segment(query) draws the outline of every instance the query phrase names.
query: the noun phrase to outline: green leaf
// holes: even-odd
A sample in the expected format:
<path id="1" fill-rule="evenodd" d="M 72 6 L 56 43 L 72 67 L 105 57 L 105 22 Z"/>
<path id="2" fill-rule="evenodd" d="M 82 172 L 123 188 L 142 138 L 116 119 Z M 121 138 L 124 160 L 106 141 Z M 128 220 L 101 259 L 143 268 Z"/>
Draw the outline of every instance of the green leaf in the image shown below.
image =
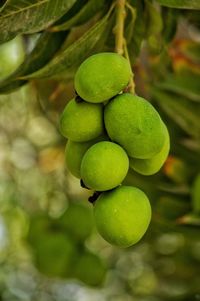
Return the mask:
<path id="1" fill-rule="evenodd" d="M 200 9 L 200 1 L 198 0 L 156 0 L 158 3 L 164 6 L 175 8 L 186 9 Z"/>
<path id="2" fill-rule="evenodd" d="M 131 40 L 133 35 L 133 34 L 136 18 L 137 13 L 136 12 L 136 8 L 129 4 L 127 8 L 128 8 L 128 12 L 129 12 L 127 16 L 125 21 L 126 21 L 127 24 L 125 24 L 125 34 L 126 42 L 128 45 Z"/>
<path id="3" fill-rule="evenodd" d="M 200 227 L 200 217 L 196 215 L 192 214 L 194 213 L 191 213 L 187 214 L 178 219 L 177 218 L 177 222 L 178 224 L 187 225 Z"/>
<path id="4" fill-rule="evenodd" d="M 147 1 L 146 3 L 147 9 L 147 36 L 150 37 L 148 36 L 159 34 L 162 30 L 163 26 L 163 22 L 160 11 L 158 9 L 155 5 L 150 2 Z"/>
<path id="5" fill-rule="evenodd" d="M 53 33 L 47 32 L 43 32 L 36 43 L 34 48 L 17 70 L 2 82 L 0 82 L 0 93 L 7 93 L 21 86 L 26 83 L 26 80 L 21 80 L 17 78 L 23 75 L 29 74 L 41 68 L 49 62 L 49 61 L 60 48 L 66 37 L 66 32 Z"/>
<path id="6" fill-rule="evenodd" d="M 109 11 L 108 14 L 99 21 L 91 28 L 80 38 L 68 47 L 61 52 L 48 64 L 43 68 L 38 71 L 26 76 L 21 77 L 24 79 L 39 78 L 45 78 L 52 77 L 60 73 L 64 72 L 68 69 L 81 63 L 91 52 L 94 47 L 104 34 L 106 28 L 108 24 L 108 20 L 111 11 Z"/>
<path id="7" fill-rule="evenodd" d="M 76 0 L 56 0 L 58 1 L 52 0 L 7 0 L 0 14 L 0 43 L 2 43 L 13 38 L 18 34 L 23 33 L 31 33 L 39 31 L 49 26 L 67 12 L 72 6 Z"/>
<path id="8" fill-rule="evenodd" d="M 162 35 L 166 43 L 169 43 L 174 37 L 177 29 L 178 19 L 178 13 L 179 11 L 175 9 L 169 8 L 164 7 L 162 10 L 163 28 Z"/>
<path id="9" fill-rule="evenodd" d="M 132 35 L 132 37 L 129 43 L 128 42 L 128 47 L 131 61 L 134 62 L 134 61 L 139 54 L 142 43 L 145 38 L 146 34 L 146 24 L 147 18 L 146 20 L 147 15 L 146 14 L 146 10 L 142 2 L 139 0 L 135 2 L 135 0 L 131 0 L 130 5 L 132 5 L 133 8 L 136 8 L 136 18 Z"/>
<path id="10" fill-rule="evenodd" d="M 198 174 L 195 179 L 192 185 L 191 194 L 192 202 L 193 212 L 196 214 L 200 215 L 200 174 Z"/>
<path id="11" fill-rule="evenodd" d="M 58 31 L 70 29 L 72 27 L 80 25 L 84 23 L 90 19 L 92 17 L 99 11 L 102 9 L 105 3 L 105 0 L 90 0 L 89 2 L 85 4 L 81 10 L 74 16 L 72 18 L 61 24 L 56 26 L 54 26 L 50 29 L 53 31 Z"/>
<path id="12" fill-rule="evenodd" d="M 199 120 L 200 112 L 200 104 L 198 103 L 191 102 L 186 99 L 183 97 L 179 97 L 175 95 L 171 94 L 167 94 L 157 89 L 152 89 L 152 94 L 158 104 L 174 121 L 176 123 L 186 132 L 191 136 L 198 138 L 200 137 L 200 124 Z"/>
<path id="13" fill-rule="evenodd" d="M 200 102 L 200 92 L 199 75 L 191 72 L 184 73 L 172 74 L 168 75 L 164 82 L 162 82 L 156 85 L 158 88 L 164 90 L 177 93 L 184 96 L 189 98 L 191 100 Z"/>
<path id="14" fill-rule="evenodd" d="M 75 16 L 82 8 L 84 6 L 85 6 L 88 1 L 89 0 L 76 0 L 75 4 L 59 19 L 53 24 L 53 27 L 59 25 L 63 24 L 64 23 Z"/>

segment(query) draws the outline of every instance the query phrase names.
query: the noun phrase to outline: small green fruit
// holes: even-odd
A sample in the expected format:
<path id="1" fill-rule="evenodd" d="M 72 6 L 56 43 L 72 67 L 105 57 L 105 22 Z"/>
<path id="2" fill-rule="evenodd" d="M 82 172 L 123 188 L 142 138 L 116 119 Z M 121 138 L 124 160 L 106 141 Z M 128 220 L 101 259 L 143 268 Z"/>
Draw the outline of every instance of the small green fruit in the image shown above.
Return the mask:
<path id="1" fill-rule="evenodd" d="M 0 46 L 0 80 L 1 80 L 5 78 L 15 71 L 19 65 L 23 62 L 25 54 L 22 36 L 18 36 L 13 39 L 1 45 Z"/>
<path id="2" fill-rule="evenodd" d="M 118 145 L 114 143 L 106 141 L 97 143 L 88 149 L 83 158 L 81 165 L 81 177 L 85 185 L 89 188 L 98 191 L 102 191 L 109 190 L 119 185 L 124 179 L 128 171 L 129 165 L 129 160 L 127 155 L 125 151 Z"/>
<path id="3" fill-rule="evenodd" d="M 60 121 L 60 130 L 62 135 L 73 141 L 78 142 L 85 142 L 93 139 L 99 136 L 103 133 L 103 108 L 101 104 L 91 104 L 84 102 L 77 103 L 73 98 L 66 106 L 61 116 Z"/>
<path id="4" fill-rule="evenodd" d="M 43 238 L 40 242 L 35 249 L 35 264 L 38 270 L 43 274 L 49 277 L 66 277 L 71 275 L 74 263 L 76 259 L 76 249 L 73 243 L 70 238 L 66 235 L 60 233 L 54 232 L 56 233 L 46 233 Z"/>
<path id="5" fill-rule="evenodd" d="M 84 251 L 78 259 L 77 257 L 77 261 L 74 267 L 74 277 L 80 280 L 84 283 L 90 286 L 100 286 L 103 282 L 105 278 L 106 272 L 106 270 L 105 266 L 100 257 L 88 251 Z"/>
<path id="6" fill-rule="evenodd" d="M 162 121 L 158 113 L 150 103 L 144 99 L 140 97 L 128 93 L 124 93 L 124 94 L 117 96 L 106 105 L 104 119 L 105 117 L 105 123 L 106 129 L 110 138 L 114 141 L 121 145 L 127 152 L 130 157 L 145 159 L 150 158 L 159 152 L 160 152 L 164 144 L 165 136 L 165 132 Z"/>
<path id="7" fill-rule="evenodd" d="M 51 225 L 51 221 L 49 217 L 47 215 L 43 214 L 39 214 L 31 217 L 30 221 L 29 228 L 27 235 L 27 239 L 31 246 L 37 246 L 43 238 L 44 237 L 44 233 L 48 233 L 46 232 L 50 231 Z"/>
<path id="8" fill-rule="evenodd" d="M 165 132 L 165 141 L 163 146 L 160 152 L 155 155 L 151 158 L 147 159 L 141 159 L 131 158 L 130 161 L 130 167 L 137 172 L 143 175 L 152 175 L 158 172 L 161 168 L 166 160 L 169 153 L 170 145 L 170 140 L 168 131 L 165 125 L 164 124 Z"/>
<path id="9" fill-rule="evenodd" d="M 80 97 L 89 102 L 96 103 L 103 102 L 111 98 L 116 95 L 121 91 L 127 86 L 131 76 L 131 72 L 128 61 L 122 56 L 118 54 L 114 53 L 100 53 L 91 56 L 82 63 L 76 73 L 75 78 L 75 87 L 76 91 Z"/>
<path id="10" fill-rule="evenodd" d="M 97 228 L 102 237 L 110 243 L 117 246 L 124 247 L 128 247 L 138 242 L 142 237 L 145 233 L 149 225 L 151 217 L 151 208 L 150 203 L 147 197 L 140 189 L 130 186 L 121 186 L 111 191 L 102 193 L 96 201 L 94 207 L 94 215 L 96 223 Z"/>
<path id="11" fill-rule="evenodd" d="M 87 142 L 82 142 L 82 143 L 69 140 L 67 143 L 66 147 L 65 152 L 66 163 L 69 170 L 75 177 L 80 178 L 81 178 L 80 170 L 83 157 L 85 153 L 91 146 L 99 141 L 106 140 L 107 140 L 106 136 L 104 136 L 102 135 L 95 139 L 91 140 Z"/>
<path id="12" fill-rule="evenodd" d="M 64 213 L 59 219 L 58 222 L 60 226 L 61 229 L 66 233 L 74 240 L 79 242 L 83 242 L 91 233 L 93 229 L 94 223 L 93 214 L 92 216 L 91 208 L 82 205 L 77 203 L 71 203 L 68 208 Z"/>

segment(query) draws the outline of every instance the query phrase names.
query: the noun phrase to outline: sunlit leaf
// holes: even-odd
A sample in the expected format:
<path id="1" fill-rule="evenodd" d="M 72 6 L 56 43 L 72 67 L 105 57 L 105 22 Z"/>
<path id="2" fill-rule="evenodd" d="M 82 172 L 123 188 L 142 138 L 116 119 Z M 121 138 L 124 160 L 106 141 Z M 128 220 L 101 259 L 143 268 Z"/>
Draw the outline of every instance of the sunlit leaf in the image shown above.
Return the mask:
<path id="1" fill-rule="evenodd" d="M 99 21 L 81 37 L 76 41 L 57 55 L 52 61 L 43 68 L 38 71 L 31 74 L 23 77 L 23 79 L 38 78 L 45 78 L 54 76 L 57 74 L 64 72 L 71 67 L 80 64 L 89 54 L 94 47 L 104 34 L 104 32 L 108 24 L 108 20 L 110 15 L 110 11 L 108 14 Z"/>
<path id="2" fill-rule="evenodd" d="M 69 1 L 61 0 L 31 0 L 27 1 L 21 0 L 8 0 L 0 13 L 0 43 L 2 43 L 13 38 L 15 36 L 20 33 L 30 33 L 39 31 L 49 26 L 58 19 L 65 13 L 69 10 L 76 0 L 67 0 Z"/>
<path id="3" fill-rule="evenodd" d="M 164 6 L 176 8 L 185 9 L 200 9 L 200 1 L 198 0 L 156 0 L 158 3 Z"/>
<path id="4" fill-rule="evenodd" d="M 74 26 L 80 25 L 87 21 L 92 17 L 99 11 L 101 10 L 105 3 L 105 0 L 91 0 L 86 3 L 78 13 L 71 18 L 65 22 L 59 25 L 54 26 L 50 29 L 53 31 L 57 31 L 66 30 Z"/>

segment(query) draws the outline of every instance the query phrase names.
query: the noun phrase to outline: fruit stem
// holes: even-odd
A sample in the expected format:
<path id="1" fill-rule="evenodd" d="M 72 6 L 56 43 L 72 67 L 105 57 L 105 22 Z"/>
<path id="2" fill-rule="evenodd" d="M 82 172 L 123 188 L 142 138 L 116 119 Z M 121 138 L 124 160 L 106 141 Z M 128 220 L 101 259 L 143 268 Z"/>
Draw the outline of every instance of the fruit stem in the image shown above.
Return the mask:
<path id="1" fill-rule="evenodd" d="M 125 5 L 126 7 L 126 0 L 117 0 L 116 3 L 116 18 L 115 37 L 115 50 L 118 54 L 123 55 L 126 57 L 129 63 L 131 71 L 132 72 L 131 64 L 128 52 L 126 40 L 124 37 L 124 25 L 126 14 Z M 132 93 L 135 94 L 135 85 L 133 77 L 133 72 L 127 90 Z"/>
<path id="2" fill-rule="evenodd" d="M 132 73 L 129 83 L 128 88 L 129 92 L 133 93 L 134 95 L 135 93 L 135 88 L 134 77 L 134 73 L 133 75 L 131 64 L 129 55 L 126 41 L 124 38 L 124 55 L 128 61 L 129 63 L 130 68 Z"/>
<path id="3" fill-rule="evenodd" d="M 123 55 L 124 51 L 124 22 L 126 14 L 125 9 L 126 0 L 117 0 L 116 5 L 116 20 L 115 37 L 115 50 L 118 54 Z"/>

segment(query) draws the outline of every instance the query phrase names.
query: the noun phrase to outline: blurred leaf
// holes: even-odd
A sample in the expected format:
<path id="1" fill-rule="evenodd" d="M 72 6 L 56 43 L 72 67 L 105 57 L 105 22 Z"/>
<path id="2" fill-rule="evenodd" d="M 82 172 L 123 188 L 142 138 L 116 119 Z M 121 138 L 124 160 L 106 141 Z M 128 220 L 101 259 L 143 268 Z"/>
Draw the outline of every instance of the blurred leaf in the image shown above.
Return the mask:
<path id="1" fill-rule="evenodd" d="M 54 55 L 58 51 L 66 37 L 67 33 L 65 32 L 53 33 L 47 32 L 43 32 L 36 43 L 35 47 L 16 71 L 4 81 L 0 82 L 0 93 L 8 93 L 13 90 L 18 88 L 27 82 L 26 80 L 21 80 L 17 78 L 23 75 L 29 74 L 43 67 Z"/>
<path id="2" fill-rule="evenodd" d="M 199 154 L 200 150 L 200 141 L 197 139 L 183 139 L 182 141 L 181 139 L 181 144 L 183 145 L 189 149 L 194 152 L 198 152 Z"/>
<path id="3" fill-rule="evenodd" d="M 192 201 L 193 211 L 195 214 L 199 214 L 200 216 L 200 175 L 199 173 L 196 177 L 192 186 L 191 195 Z"/>
<path id="4" fill-rule="evenodd" d="M 198 0 L 156 0 L 158 3 L 164 6 L 176 8 L 185 9 L 200 9 L 200 1 Z"/>
<path id="5" fill-rule="evenodd" d="M 198 42 L 199 43 L 192 41 L 188 41 L 188 45 L 184 48 L 184 53 L 197 63 L 197 64 L 200 63 L 200 43 Z"/>
<path id="6" fill-rule="evenodd" d="M 129 4 L 127 8 L 128 8 L 128 12 L 129 12 L 125 20 L 127 24 L 125 24 L 125 31 L 126 43 L 128 44 L 131 40 L 133 34 L 136 18 L 136 8 L 132 6 Z"/>
<path id="7" fill-rule="evenodd" d="M 69 1 L 61 0 L 57 1 L 51 0 L 32 0 L 28 1 L 20 0 L 8 0 L 0 13 L 0 43 L 2 43 L 13 38 L 18 34 L 23 33 L 30 33 L 39 31 L 49 26 L 69 10 L 76 0 L 67 0 Z"/>
<path id="8" fill-rule="evenodd" d="M 178 184 L 182 184 L 187 183 L 189 179 L 191 176 L 190 170 L 190 166 L 186 164 L 186 162 L 177 157 L 170 155 L 167 159 L 164 165 L 163 170 L 164 174 L 174 182 Z"/>
<path id="9" fill-rule="evenodd" d="M 174 121 L 176 123 L 186 132 L 191 136 L 198 137 L 200 137 L 200 124 L 199 120 L 200 112 L 200 104 L 198 103 L 193 103 L 182 97 L 171 94 L 167 94 L 157 89 L 152 89 L 152 93 L 158 104 Z"/>
<path id="10" fill-rule="evenodd" d="M 86 58 L 97 43 L 103 37 L 105 30 L 108 25 L 108 21 L 111 11 L 111 9 L 106 15 L 91 28 L 81 37 L 67 48 L 61 52 L 48 64 L 43 68 L 38 71 L 26 76 L 22 77 L 23 79 L 38 78 L 45 78 L 54 76 L 59 73 L 61 73 L 65 71 L 71 67 L 79 64 Z"/>
<path id="11" fill-rule="evenodd" d="M 191 213 L 187 214 L 178 219 L 177 222 L 179 224 L 189 225 L 194 226 L 198 226 L 199 228 L 200 224 L 200 217 Z"/>
<path id="12" fill-rule="evenodd" d="M 163 40 L 160 35 L 163 28 L 163 20 L 161 14 L 161 13 L 157 7 L 153 4 L 150 2 L 146 2 L 147 16 L 147 37 L 148 45 L 151 51 L 158 53 L 161 52 L 163 44 Z"/>
<path id="13" fill-rule="evenodd" d="M 163 28 L 162 35 L 166 42 L 169 43 L 174 37 L 176 32 L 178 21 L 178 10 L 170 8 L 166 8 L 166 7 L 162 9 Z"/>
<path id="14" fill-rule="evenodd" d="M 146 3 L 147 5 L 147 36 L 155 35 L 156 34 L 160 33 L 163 27 L 163 22 L 160 11 L 159 11 L 157 7 L 150 2 L 147 1 Z"/>
<path id="15" fill-rule="evenodd" d="M 130 2 L 130 6 L 131 4 L 133 8 L 136 8 L 136 18 L 133 31 L 131 41 L 130 39 L 130 43 L 128 43 L 128 47 L 131 61 L 134 61 L 135 59 L 139 54 L 141 46 L 146 34 L 146 13 L 145 6 L 143 2 L 144 1 L 136 0 L 138 1 L 132 0 Z"/>
<path id="16" fill-rule="evenodd" d="M 166 183 L 162 182 L 164 183 L 160 183 L 157 187 L 159 190 L 170 193 L 178 195 L 185 195 L 189 194 L 189 189 L 187 185 L 185 184 L 178 184 L 170 183 Z"/>
<path id="17" fill-rule="evenodd" d="M 161 196 L 157 201 L 154 209 L 156 214 L 158 214 L 165 218 L 169 220 L 174 220 L 181 216 L 185 214 L 191 209 L 190 205 L 191 204 L 182 197 L 184 196 L 181 197 L 169 195 L 164 195 L 166 196 Z"/>
<path id="18" fill-rule="evenodd" d="M 168 91 L 177 93 L 181 95 L 185 96 L 194 101 L 200 101 L 200 86 L 199 81 L 200 83 L 200 76 L 197 74 L 190 72 L 183 72 L 185 73 L 169 74 L 167 77 L 164 82 L 162 82 L 156 85 L 160 89 Z"/>
<path id="19" fill-rule="evenodd" d="M 72 27 L 83 24 L 85 22 L 86 22 L 92 17 L 99 11 L 101 10 L 105 3 L 105 0 L 91 0 L 86 3 L 78 13 L 71 18 L 65 22 L 59 25 L 54 26 L 50 29 L 53 31 L 60 31 L 69 29 Z"/>

